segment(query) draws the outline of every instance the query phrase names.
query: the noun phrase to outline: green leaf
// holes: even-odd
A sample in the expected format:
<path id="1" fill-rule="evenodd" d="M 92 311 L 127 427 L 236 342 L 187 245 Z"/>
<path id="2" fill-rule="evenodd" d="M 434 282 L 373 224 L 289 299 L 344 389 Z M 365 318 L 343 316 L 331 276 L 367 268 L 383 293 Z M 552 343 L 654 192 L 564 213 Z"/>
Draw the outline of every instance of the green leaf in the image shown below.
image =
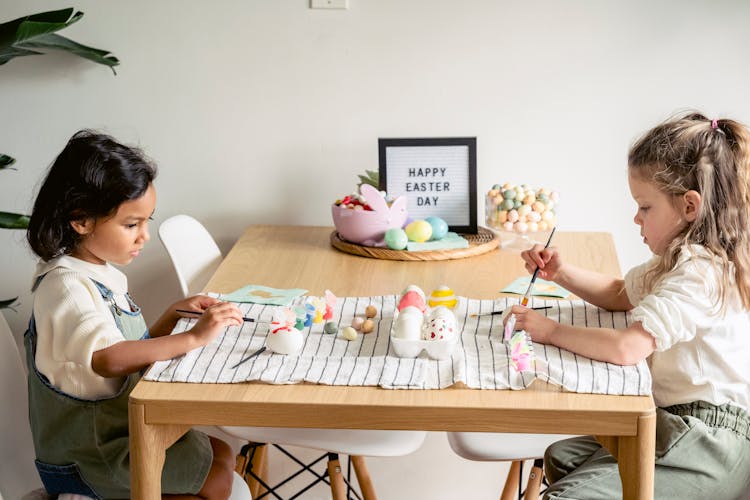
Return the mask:
<path id="1" fill-rule="evenodd" d="M 2 309 L 7 308 L 15 311 L 15 308 L 12 307 L 18 298 L 19 297 L 17 297 L 10 299 L 0 300 L 0 309 Z"/>
<path id="2" fill-rule="evenodd" d="M 119 65 L 119 60 L 108 51 L 86 46 L 54 33 L 65 28 L 81 19 L 84 14 L 79 11 L 74 12 L 71 7 L 63 10 L 45 12 L 24 17 L 0 24 L 0 66 L 16 57 L 42 54 L 35 49 L 49 50 L 47 49 L 63 50 L 88 60 L 110 67 L 115 74 L 114 66 Z"/>
<path id="3" fill-rule="evenodd" d="M 375 171 L 369 170 L 365 170 L 366 175 L 359 174 L 358 177 L 360 181 L 360 185 L 363 184 L 369 184 L 379 190 L 379 173 Z"/>
<path id="4" fill-rule="evenodd" d="M 4 212 L 0 212 L 0 228 L 5 229 L 24 229 L 28 228 L 29 220 L 29 216 L 13 213 Z"/>
<path id="5" fill-rule="evenodd" d="M 40 49 L 48 49 L 63 50 L 88 60 L 111 67 L 119 65 L 119 60 L 108 51 L 85 46 L 58 34 L 52 33 L 37 37 L 33 40 L 23 44 L 23 48 Z"/>
<path id="6" fill-rule="evenodd" d="M 15 163 L 15 158 L 9 156 L 4 154 L 0 153 L 0 169 L 3 169 Z"/>

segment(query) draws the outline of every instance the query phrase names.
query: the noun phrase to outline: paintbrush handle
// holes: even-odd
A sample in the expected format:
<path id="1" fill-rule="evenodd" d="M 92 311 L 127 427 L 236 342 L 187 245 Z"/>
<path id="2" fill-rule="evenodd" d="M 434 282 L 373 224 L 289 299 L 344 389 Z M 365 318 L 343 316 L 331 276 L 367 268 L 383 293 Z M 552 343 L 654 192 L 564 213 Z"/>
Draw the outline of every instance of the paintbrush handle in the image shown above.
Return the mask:
<path id="1" fill-rule="evenodd" d="M 521 304 L 522 306 L 526 306 L 529 302 L 529 298 L 540 269 L 538 265 L 533 273 L 528 287 L 522 299 Z M 553 227 L 552 230 L 544 247 L 546 250 L 549 246 L 556 229 L 556 227 Z"/>
<path id="2" fill-rule="evenodd" d="M 198 315 L 202 315 L 203 313 L 198 311 L 194 311 L 181 309 L 177 309 L 174 311 L 182 313 Z M 244 322 L 253 322 L 257 321 L 254 318 L 244 317 L 242 318 Z"/>

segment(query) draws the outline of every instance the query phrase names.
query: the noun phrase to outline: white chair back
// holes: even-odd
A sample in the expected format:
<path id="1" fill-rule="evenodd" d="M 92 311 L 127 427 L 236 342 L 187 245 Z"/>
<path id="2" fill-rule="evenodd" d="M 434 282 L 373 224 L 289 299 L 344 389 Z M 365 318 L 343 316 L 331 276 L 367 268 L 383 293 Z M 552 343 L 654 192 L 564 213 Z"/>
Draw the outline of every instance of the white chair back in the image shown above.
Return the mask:
<path id="1" fill-rule="evenodd" d="M 187 215 L 181 214 L 169 218 L 160 225 L 158 232 L 160 239 L 169 255 L 175 269 L 183 295 L 187 297 L 200 292 L 222 260 L 222 253 L 211 235 L 199 221 Z"/>
<path id="2" fill-rule="evenodd" d="M 17 346 L 5 317 L 0 311 L 0 420 L 2 424 L 0 431 L 0 498 L 11 499 L 21 498 L 30 491 L 41 487 L 42 483 L 36 471 L 34 463 L 35 453 L 28 418 L 28 401 L 26 375 Z"/>

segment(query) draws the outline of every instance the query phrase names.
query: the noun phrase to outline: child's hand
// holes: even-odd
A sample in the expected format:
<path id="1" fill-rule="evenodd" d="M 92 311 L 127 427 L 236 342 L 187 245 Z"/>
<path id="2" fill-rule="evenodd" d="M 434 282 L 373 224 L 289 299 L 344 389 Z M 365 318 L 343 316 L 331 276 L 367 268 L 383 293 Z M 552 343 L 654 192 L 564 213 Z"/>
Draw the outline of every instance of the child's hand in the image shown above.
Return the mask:
<path id="1" fill-rule="evenodd" d="M 530 336 L 534 342 L 547 344 L 551 344 L 551 336 L 559 323 L 526 307 L 518 305 L 511 306 L 511 313 L 515 315 L 516 321 L 515 328 L 518 330 L 525 330 Z"/>
<path id="2" fill-rule="evenodd" d="M 216 304 L 223 303 L 221 300 L 205 295 L 196 295 L 177 302 L 170 308 L 173 310 L 183 310 L 194 311 L 197 313 L 201 313 L 208 308 Z M 190 315 L 186 315 L 186 317 L 194 317 Z"/>
<path id="3" fill-rule="evenodd" d="M 196 324 L 189 332 L 199 340 L 200 345 L 205 345 L 215 338 L 223 329 L 229 326 L 240 326 L 243 324 L 242 313 L 234 303 L 218 301 L 205 309 L 202 315 Z"/>
<path id="4" fill-rule="evenodd" d="M 525 263 L 526 270 L 532 275 L 538 266 L 539 270 L 538 276 L 549 281 L 555 281 L 559 276 L 563 263 L 559 253 L 556 247 L 550 247 L 546 248 L 540 244 L 536 244 L 530 249 L 522 252 L 521 256 Z"/>

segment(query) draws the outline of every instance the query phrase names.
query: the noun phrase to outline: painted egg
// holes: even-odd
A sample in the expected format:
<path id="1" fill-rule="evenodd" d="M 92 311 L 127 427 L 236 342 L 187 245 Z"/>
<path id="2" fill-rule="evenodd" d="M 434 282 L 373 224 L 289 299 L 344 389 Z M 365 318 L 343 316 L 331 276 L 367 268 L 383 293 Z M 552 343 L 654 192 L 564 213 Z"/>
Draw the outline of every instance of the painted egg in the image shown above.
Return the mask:
<path id="1" fill-rule="evenodd" d="M 409 290 L 402 296 L 396 308 L 400 311 L 408 307 L 413 307 L 423 312 L 426 310 L 426 301 L 423 293 L 420 294 L 419 292 L 413 290 Z"/>
<path id="2" fill-rule="evenodd" d="M 374 330 L 375 326 L 375 325 L 374 321 L 370 319 L 366 319 L 363 323 L 361 329 L 362 333 L 366 333 L 364 334 L 370 333 Z"/>
<path id="3" fill-rule="evenodd" d="M 292 355 L 297 353 L 301 350 L 304 343 L 304 338 L 301 332 L 295 329 L 284 330 L 273 333 L 269 332 L 266 341 L 267 347 L 272 351 L 279 354 Z"/>
<path id="4" fill-rule="evenodd" d="M 444 306 L 445 307 L 452 308 L 457 304 L 457 300 L 454 294 L 453 290 L 446 286 L 442 286 L 432 292 L 429 299 L 428 303 L 430 307 Z"/>
<path id="5" fill-rule="evenodd" d="M 430 239 L 432 235 L 432 227 L 429 222 L 422 220 L 416 220 L 405 227 L 405 231 L 407 236 L 410 241 L 419 242 L 424 242 Z"/>
<path id="6" fill-rule="evenodd" d="M 448 231 L 448 226 L 445 220 L 439 217 L 433 216 L 429 216 L 424 220 L 429 223 L 432 229 L 431 236 L 431 240 L 440 240 L 445 237 Z"/>
<path id="7" fill-rule="evenodd" d="M 408 239 L 406 232 L 400 228 L 390 228 L 385 232 L 384 239 L 386 244 L 390 249 L 397 250 L 402 250 L 407 247 Z"/>
<path id="8" fill-rule="evenodd" d="M 365 312 L 365 316 L 368 318 L 372 318 L 376 316 L 377 314 L 377 308 L 373 305 L 371 304 L 366 307 Z"/>
<path id="9" fill-rule="evenodd" d="M 425 324 L 422 333 L 423 340 L 437 341 L 446 340 L 453 340 L 457 334 L 457 323 L 454 313 L 449 309 L 445 307 L 439 306 L 432 311 L 425 321 Z"/>
<path id="10" fill-rule="evenodd" d="M 352 325 L 351 326 L 357 330 L 361 329 L 364 322 L 364 319 L 360 317 L 354 317 L 352 321 Z"/>
<path id="11" fill-rule="evenodd" d="M 338 326 L 336 322 L 326 322 L 324 326 L 324 333 L 329 334 L 336 334 L 338 331 Z"/>

